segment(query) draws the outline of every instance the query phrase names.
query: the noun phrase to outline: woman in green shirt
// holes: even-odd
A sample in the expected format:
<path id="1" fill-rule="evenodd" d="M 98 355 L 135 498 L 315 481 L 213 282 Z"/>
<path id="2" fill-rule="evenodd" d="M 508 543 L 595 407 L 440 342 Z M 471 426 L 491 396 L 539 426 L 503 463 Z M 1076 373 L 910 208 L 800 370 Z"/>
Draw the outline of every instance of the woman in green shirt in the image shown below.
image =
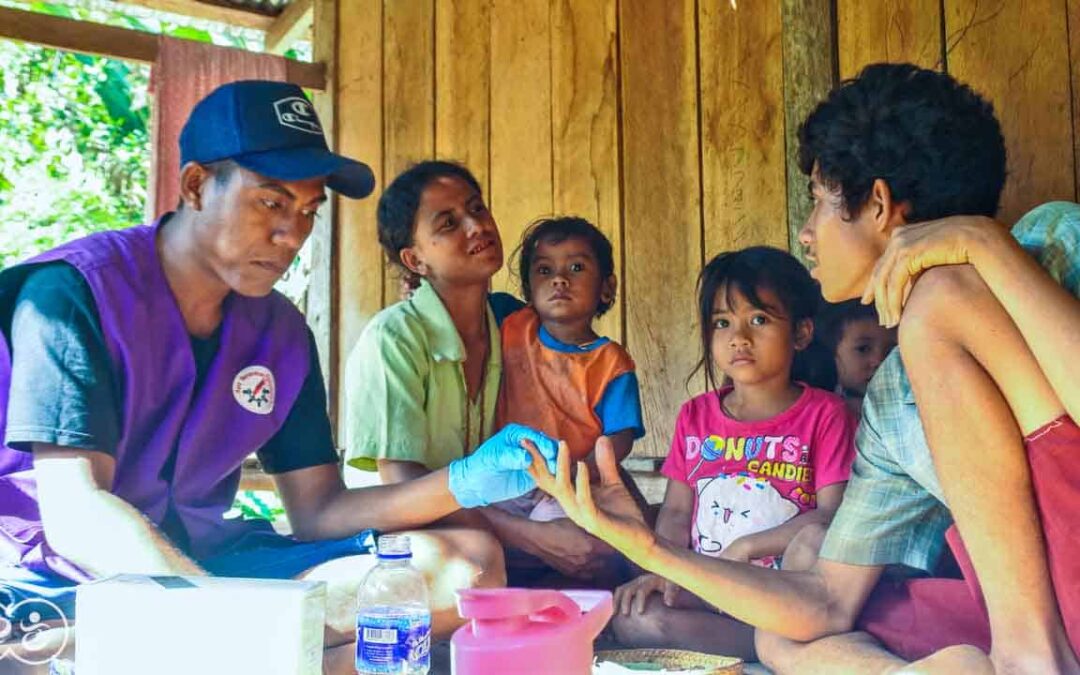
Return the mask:
<path id="1" fill-rule="evenodd" d="M 503 265 L 503 248 L 498 228 L 484 201 L 479 183 L 466 168 L 450 162 L 428 161 L 417 164 L 396 177 L 379 200 L 378 237 L 389 258 L 420 284 L 409 298 L 377 313 L 366 327 L 349 357 L 346 376 L 346 462 L 356 468 L 379 472 L 382 483 L 394 483 L 419 477 L 471 452 L 491 434 L 502 369 L 498 320 L 522 305 L 507 294 L 489 294 L 490 280 Z M 611 549 L 565 519 L 544 524 L 507 516 L 494 509 L 460 511 L 440 521 L 439 525 L 493 530 L 505 545 L 533 554 L 564 575 L 588 579 L 609 564 Z"/>

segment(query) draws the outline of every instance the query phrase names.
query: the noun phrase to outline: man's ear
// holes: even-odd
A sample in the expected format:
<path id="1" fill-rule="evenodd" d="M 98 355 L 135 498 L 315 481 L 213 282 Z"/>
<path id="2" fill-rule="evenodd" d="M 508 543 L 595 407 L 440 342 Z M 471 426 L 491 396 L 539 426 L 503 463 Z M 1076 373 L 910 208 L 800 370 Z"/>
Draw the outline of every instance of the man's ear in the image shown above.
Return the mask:
<path id="1" fill-rule="evenodd" d="M 204 166 L 196 162 L 188 162 L 181 168 L 180 181 L 180 198 L 183 203 L 197 212 L 202 209 L 204 189 L 212 175 Z"/>
<path id="2" fill-rule="evenodd" d="M 414 247 L 408 247 L 401 250 L 399 254 L 399 258 L 401 263 L 407 270 L 413 274 L 421 277 L 426 276 L 427 269 L 424 263 Z"/>
<path id="3" fill-rule="evenodd" d="M 907 202 L 898 202 L 894 201 L 891 189 L 884 179 L 878 178 L 872 183 L 870 195 L 864 210 L 868 217 L 872 218 L 876 229 L 888 237 L 895 228 L 907 224 L 907 216 L 911 205 Z"/>
<path id="4" fill-rule="evenodd" d="M 809 346 L 813 339 L 814 331 L 814 321 L 810 318 L 805 318 L 798 321 L 795 326 L 795 331 L 794 346 L 796 351 L 800 351 Z"/>
<path id="5" fill-rule="evenodd" d="M 609 276 L 601 283 L 600 294 L 600 298 L 601 302 L 609 307 L 613 305 L 616 298 L 618 285 L 616 276 L 614 274 Z"/>

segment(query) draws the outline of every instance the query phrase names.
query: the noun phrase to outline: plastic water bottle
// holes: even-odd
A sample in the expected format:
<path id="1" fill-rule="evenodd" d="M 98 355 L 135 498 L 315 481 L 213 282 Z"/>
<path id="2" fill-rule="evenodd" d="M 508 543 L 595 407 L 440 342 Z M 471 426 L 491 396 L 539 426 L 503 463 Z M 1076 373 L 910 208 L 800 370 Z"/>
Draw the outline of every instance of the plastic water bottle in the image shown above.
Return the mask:
<path id="1" fill-rule="evenodd" d="M 430 665 L 431 615 L 426 584 L 420 572 L 411 566 L 411 552 L 409 538 L 403 535 L 384 535 L 378 538 L 377 549 L 378 565 L 368 573 L 359 591 L 357 624 L 356 669 L 362 675 L 427 675 Z"/>

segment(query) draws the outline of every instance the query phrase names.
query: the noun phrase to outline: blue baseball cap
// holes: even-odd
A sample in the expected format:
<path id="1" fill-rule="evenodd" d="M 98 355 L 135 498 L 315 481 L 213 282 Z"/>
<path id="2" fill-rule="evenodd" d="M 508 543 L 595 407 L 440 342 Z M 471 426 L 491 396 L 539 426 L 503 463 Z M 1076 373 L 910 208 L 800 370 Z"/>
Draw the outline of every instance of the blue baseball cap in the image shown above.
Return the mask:
<path id="1" fill-rule="evenodd" d="M 370 195 L 376 183 L 372 171 L 366 164 L 329 151 L 320 122 L 312 105 L 300 87 L 293 84 L 268 81 L 250 80 L 233 82 L 220 86 L 195 105 L 180 134 L 181 166 L 192 161 L 204 164 L 228 159 L 247 169 L 273 179 L 291 181 L 325 176 L 329 188 L 345 196 L 358 199 Z"/>

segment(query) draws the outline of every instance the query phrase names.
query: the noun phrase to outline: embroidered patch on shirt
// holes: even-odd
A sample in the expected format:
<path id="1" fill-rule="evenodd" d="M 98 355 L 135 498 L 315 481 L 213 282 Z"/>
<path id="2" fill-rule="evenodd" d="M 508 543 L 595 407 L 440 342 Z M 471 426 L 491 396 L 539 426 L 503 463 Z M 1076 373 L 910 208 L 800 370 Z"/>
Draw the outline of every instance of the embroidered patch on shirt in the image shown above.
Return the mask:
<path id="1" fill-rule="evenodd" d="M 276 391 L 275 380 L 272 372 L 266 366 L 248 366 L 241 370 L 234 379 L 232 390 L 236 401 L 245 409 L 256 414 L 267 415 L 273 411 Z"/>

